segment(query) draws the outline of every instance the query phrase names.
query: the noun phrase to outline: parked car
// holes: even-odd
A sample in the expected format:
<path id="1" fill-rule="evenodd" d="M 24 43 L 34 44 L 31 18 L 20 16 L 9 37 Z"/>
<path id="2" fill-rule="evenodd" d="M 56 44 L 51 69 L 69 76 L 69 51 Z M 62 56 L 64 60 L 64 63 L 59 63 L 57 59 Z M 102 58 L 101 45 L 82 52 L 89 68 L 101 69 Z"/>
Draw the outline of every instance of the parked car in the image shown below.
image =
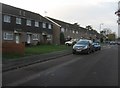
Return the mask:
<path id="1" fill-rule="evenodd" d="M 66 40 L 65 45 L 71 46 L 75 44 L 76 42 L 76 40 L 74 39 L 69 40 L 71 41 L 67 41 Z"/>
<path id="2" fill-rule="evenodd" d="M 120 45 L 120 41 L 117 41 L 117 45 Z"/>
<path id="3" fill-rule="evenodd" d="M 98 42 L 94 42 L 93 44 L 95 51 L 100 50 L 101 50 L 101 46 Z"/>
<path id="4" fill-rule="evenodd" d="M 108 44 L 112 45 L 116 45 L 118 43 L 114 41 L 110 41 L 110 43 Z"/>
<path id="5" fill-rule="evenodd" d="M 87 53 L 88 54 L 94 51 L 94 46 L 93 48 L 92 41 L 90 40 L 84 39 L 80 39 L 73 47 L 73 51 L 72 52 L 73 54 L 80 53 Z"/>

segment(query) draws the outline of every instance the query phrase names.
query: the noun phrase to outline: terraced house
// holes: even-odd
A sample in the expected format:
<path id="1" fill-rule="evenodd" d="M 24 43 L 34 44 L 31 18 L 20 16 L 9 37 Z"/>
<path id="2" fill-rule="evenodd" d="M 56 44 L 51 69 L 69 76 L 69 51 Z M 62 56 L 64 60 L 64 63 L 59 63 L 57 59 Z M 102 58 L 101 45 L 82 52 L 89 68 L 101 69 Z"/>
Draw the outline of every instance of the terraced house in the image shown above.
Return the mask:
<path id="1" fill-rule="evenodd" d="M 18 44 L 18 43 L 33 44 L 35 45 L 39 43 L 52 43 L 52 23 L 48 20 L 40 15 L 36 13 L 25 10 L 11 6 L 4 4 L 2 4 L 2 30 L 3 38 L 3 42 L 14 42 Z"/>
<path id="2" fill-rule="evenodd" d="M 61 31 L 64 35 L 66 40 L 73 39 L 79 40 L 80 38 L 95 39 L 98 37 L 99 37 L 99 33 L 96 32 L 98 31 L 92 30 L 94 29 L 90 30 L 86 28 L 81 27 L 76 23 L 73 24 L 58 20 L 50 17 L 45 17 L 52 22 L 54 22 L 52 23 L 58 27 L 59 28 L 55 29 L 54 29 L 54 25 L 53 28 L 54 31 L 55 30 L 53 33 L 55 33 L 58 34 L 54 36 L 56 37 L 56 39 L 54 38 L 57 42 L 58 39 L 57 38 L 56 36 L 58 35 L 60 35 Z M 57 29 L 57 33 L 56 32 L 56 31 Z"/>
<path id="3" fill-rule="evenodd" d="M 21 49 L 22 48 L 17 46 L 21 45 L 19 44 L 23 45 L 22 47 L 25 47 L 25 45 L 30 45 L 45 44 L 49 43 L 50 44 L 60 44 L 60 33 L 63 33 L 65 37 L 65 40 L 74 39 L 78 40 L 81 38 L 94 38 L 92 37 L 96 35 L 96 32 L 92 33 L 94 32 L 86 29 L 87 28 L 80 27 L 77 23 L 73 24 L 58 20 L 54 19 L 55 18 L 45 17 L 41 16 L 40 14 L 29 11 L 22 9 L 18 8 L 8 5 L 0 3 L 0 7 L 2 7 L 2 41 L 4 50 L 9 50 L 13 49 L 12 45 L 17 47 L 14 47 L 14 52 L 16 52 L 16 48 L 19 49 Z M 7 47 L 10 46 L 9 48 Z M 10 52 L 12 51 L 8 51 Z"/>

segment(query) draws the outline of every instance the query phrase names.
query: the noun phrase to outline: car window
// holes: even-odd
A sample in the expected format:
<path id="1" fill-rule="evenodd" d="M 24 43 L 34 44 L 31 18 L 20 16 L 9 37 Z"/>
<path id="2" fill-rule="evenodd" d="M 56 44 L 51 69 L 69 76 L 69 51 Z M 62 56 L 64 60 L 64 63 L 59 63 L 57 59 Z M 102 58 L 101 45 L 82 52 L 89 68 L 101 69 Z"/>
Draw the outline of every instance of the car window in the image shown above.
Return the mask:
<path id="1" fill-rule="evenodd" d="M 78 41 L 77 44 L 88 45 L 90 43 L 87 41 Z"/>

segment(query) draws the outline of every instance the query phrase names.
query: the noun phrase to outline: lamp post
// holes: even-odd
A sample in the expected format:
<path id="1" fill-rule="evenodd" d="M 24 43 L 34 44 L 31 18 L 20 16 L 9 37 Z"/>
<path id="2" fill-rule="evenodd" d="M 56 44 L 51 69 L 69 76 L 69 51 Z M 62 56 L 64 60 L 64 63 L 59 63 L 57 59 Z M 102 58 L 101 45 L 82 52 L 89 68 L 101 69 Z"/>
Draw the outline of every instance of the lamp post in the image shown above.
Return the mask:
<path id="1" fill-rule="evenodd" d="M 100 26 L 100 33 L 101 31 L 101 26 L 105 24 L 101 23 Z"/>

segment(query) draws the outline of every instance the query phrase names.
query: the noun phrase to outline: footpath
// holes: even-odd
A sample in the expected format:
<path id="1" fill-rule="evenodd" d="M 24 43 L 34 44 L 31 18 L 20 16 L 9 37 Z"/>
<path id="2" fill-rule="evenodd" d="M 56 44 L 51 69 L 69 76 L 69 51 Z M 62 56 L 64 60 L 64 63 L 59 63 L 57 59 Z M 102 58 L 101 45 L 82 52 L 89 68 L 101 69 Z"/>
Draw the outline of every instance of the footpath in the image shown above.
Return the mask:
<path id="1" fill-rule="evenodd" d="M 34 64 L 42 62 L 49 60 L 56 59 L 60 57 L 65 56 L 71 54 L 72 54 L 72 50 L 70 49 L 66 50 L 65 50 L 53 52 L 44 54 L 36 55 L 28 56 L 15 59 L 11 59 L 7 60 L 8 59 L 2 59 L 2 71 L 4 72 L 15 69 L 23 67 Z"/>

